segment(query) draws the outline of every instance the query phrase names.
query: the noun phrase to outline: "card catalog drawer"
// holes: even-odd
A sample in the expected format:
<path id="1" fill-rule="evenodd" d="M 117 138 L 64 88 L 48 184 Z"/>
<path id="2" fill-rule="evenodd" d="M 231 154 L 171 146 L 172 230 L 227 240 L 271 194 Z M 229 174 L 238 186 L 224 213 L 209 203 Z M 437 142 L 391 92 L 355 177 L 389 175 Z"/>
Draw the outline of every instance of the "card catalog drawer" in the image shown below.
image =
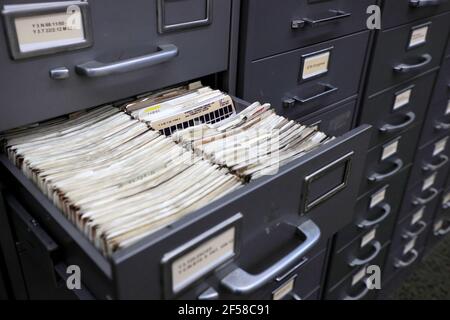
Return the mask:
<path id="1" fill-rule="evenodd" d="M 379 33 L 376 44 L 376 50 L 372 60 L 371 69 L 371 75 L 368 82 L 368 94 L 371 95 L 385 88 L 399 83 L 440 65 L 447 39 L 447 32 L 442 32 L 442 30 L 448 30 L 450 22 L 449 14 L 444 14 L 431 18 L 388 30 L 383 30 Z"/>
<path id="2" fill-rule="evenodd" d="M 310 115 L 303 118 L 296 120 L 300 123 L 308 125 L 318 125 L 319 130 L 331 136 L 339 136 L 352 129 L 353 123 L 353 118 L 356 106 L 356 100 L 337 107 L 334 105 L 326 108 L 326 110 L 320 113 L 316 112 Z"/>
<path id="3" fill-rule="evenodd" d="M 384 271 L 383 273 L 384 279 L 391 279 L 395 276 L 398 276 L 398 272 L 404 272 L 411 269 L 414 266 L 421 260 L 424 250 L 424 238 L 420 238 L 420 240 L 417 240 L 417 244 L 413 247 L 406 253 L 402 253 L 406 248 L 400 248 L 396 252 L 390 251 L 389 256 L 384 266 Z"/>
<path id="4" fill-rule="evenodd" d="M 277 0 L 264 1 L 250 0 L 244 2 L 244 13 L 247 19 L 243 19 L 245 34 L 246 60 L 253 60 L 262 58 L 342 36 L 366 29 L 366 10 L 369 5 L 374 4 L 375 0 L 361 0 L 356 2 L 348 0 L 314 1 L 298 1 L 292 0 L 284 1 L 282 6 Z"/>
<path id="5" fill-rule="evenodd" d="M 367 232 L 372 228 L 381 225 L 391 224 L 395 223 L 396 217 L 401 204 L 401 198 L 405 190 L 408 176 L 410 172 L 410 168 L 405 168 L 400 173 L 389 180 L 378 188 L 358 200 L 355 207 L 355 218 L 353 222 L 337 233 L 335 240 L 335 248 L 339 250 L 356 238 Z"/>
<path id="6" fill-rule="evenodd" d="M 370 127 L 362 126 L 332 141 L 281 168 L 276 175 L 262 177 L 194 212 L 132 245 L 116 252 L 108 260 L 77 230 L 30 180 L 4 156 L 0 156 L 0 174 L 8 192 L 12 193 L 58 247 L 57 253 L 41 263 L 47 265 L 78 265 L 83 271 L 83 283 L 96 298 L 110 298 L 175 299 L 179 297 L 197 299 L 199 293 L 211 288 L 216 291 L 219 298 L 250 297 L 258 293 L 260 289 L 298 264 L 302 258 L 313 252 L 322 241 L 350 222 L 353 217 L 353 204 L 356 200 L 357 190 L 365 159 Z M 199 249 L 229 248 L 217 258 L 205 260 L 206 265 L 196 273 L 179 267 L 192 258 Z"/>
<path id="7" fill-rule="evenodd" d="M 438 140 L 450 134 L 450 99 L 448 100 L 443 100 L 440 102 L 435 103 L 430 106 L 427 115 L 422 131 L 421 138 L 419 145 L 422 146 L 429 143 L 429 142 Z"/>
<path id="8" fill-rule="evenodd" d="M 364 32 L 341 38 L 305 48 L 285 53 L 253 62 L 247 66 L 241 84 L 240 93 L 245 100 L 270 102 L 277 109 L 277 113 L 292 119 L 298 119 L 312 112 L 356 94 L 359 87 L 369 33 Z"/>
<path id="9" fill-rule="evenodd" d="M 325 299 L 330 300 L 363 300 L 376 298 L 378 290 L 374 289 L 370 289 L 367 285 L 367 281 L 370 276 L 374 275 L 373 267 L 369 268 L 367 266 L 372 266 L 379 267 L 381 272 L 381 279 L 383 279 L 384 273 L 383 269 L 382 269 L 387 252 L 387 246 L 385 246 L 374 260 L 369 264 L 355 269 L 334 287 L 329 286 L 325 295 Z"/>
<path id="10" fill-rule="evenodd" d="M 439 170 L 439 175 L 442 175 L 441 180 L 442 181 L 441 185 L 445 184 L 445 178 L 447 175 L 449 166 L 450 146 L 450 136 L 445 136 L 417 150 L 412 171 L 408 184 L 412 185 L 428 177 Z"/>
<path id="11" fill-rule="evenodd" d="M 415 20 L 432 16 L 448 10 L 450 10 L 450 2 L 447 0 L 384 0 L 382 18 L 382 27 L 386 29 L 392 27 L 406 23 L 411 22 Z"/>
<path id="12" fill-rule="evenodd" d="M 354 270 L 359 269 L 365 265 L 372 264 L 381 252 L 384 245 L 390 241 L 394 227 L 394 223 L 386 223 L 368 230 L 347 246 L 339 251 L 336 251 L 331 258 L 331 262 L 328 273 L 328 283 L 333 286 L 348 274 Z"/>
<path id="13" fill-rule="evenodd" d="M 369 191 L 379 187 L 385 183 L 392 177 L 398 174 L 402 169 L 406 167 L 412 162 L 416 149 L 417 142 L 420 132 L 420 127 L 416 126 L 397 137 L 381 145 L 371 149 L 368 154 L 367 161 L 365 165 L 365 179 L 362 179 L 359 195 L 362 195 Z"/>
<path id="14" fill-rule="evenodd" d="M 433 103 L 450 100 L 450 59 L 448 58 L 443 61 L 443 65 L 441 67 L 438 78 L 436 82 L 435 87 L 433 94 L 433 99 L 432 101 Z"/>
<path id="15" fill-rule="evenodd" d="M 360 118 L 359 123 L 367 123 L 373 125 L 374 128 L 370 146 L 374 146 L 387 141 L 404 131 L 418 124 L 420 125 L 427 110 L 428 103 L 432 92 L 436 73 L 430 73 L 430 74 L 420 77 L 373 96 L 368 99 L 364 104 Z"/>
<path id="16" fill-rule="evenodd" d="M 91 45 L 79 50 L 65 51 L 57 54 L 47 53 L 31 58 L 24 57 L 13 61 L 10 52 L 5 48 L 0 52 L 2 103 L 11 107 L 11 112 L 3 112 L 0 118 L 0 131 L 58 116 L 90 107 L 107 103 L 218 72 L 226 70 L 228 66 L 228 50 L 230 29 L 231 1 L 194 0 L 182 1 L 152 0 L 137 0 L 131 3 L 100 0 L 98 1 L 80 2 L 86 9 L 86 21 L 90 21 Z M 0 43 L 7 44 L 5 25 L 12 26 L 17 13 L 3 13 L 3 20 L 11 21 L 0 25 Z M 15 32 L 9 30 L 10 37 L 15 40 Z M 67 8 L 63 6 L 60 11 L 65 12 Z"/>

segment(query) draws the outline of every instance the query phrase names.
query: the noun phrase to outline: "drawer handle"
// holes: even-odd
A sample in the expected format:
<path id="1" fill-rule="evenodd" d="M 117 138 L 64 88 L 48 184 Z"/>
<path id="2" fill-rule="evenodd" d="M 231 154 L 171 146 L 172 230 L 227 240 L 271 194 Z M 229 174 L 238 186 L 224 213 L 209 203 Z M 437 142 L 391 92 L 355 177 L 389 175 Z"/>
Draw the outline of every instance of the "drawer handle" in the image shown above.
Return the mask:
<path id="1" fill-rule="evenodd" d="M 98 77 L 133 71 L 163 63 L 172 59 L 178 55 L 178 48 L 172 44 L 160 45 L 157 52 L 146 55 L 110 63 L 104 63 L 96 61 L 90 61 L 76 66 L 75 69 L 78 74 L 89 77 Z"/>
<path id="2" fill-rule="evenodd" d="M 418 8 L 431 6 L 435 6 L 443 4 L 447 2 L 447 0 L 410 0 L 409 5 L 410 3 L 410 7 L 414 8 Z"/>
<path id="3" fill-rule="evenodd" d="M 368 280 L 366 279 L 365 279 L 363 288 L 364 288 L 361 292 L 355 295 L 348 295 L 343 298 L 343 300 L 359 300 L 365 297 L 369 291 L 370 290 L 369 287 L 366 282 Z"/>
<path id="4" fill-rule="evenodd" d="M 415 113 L 413 112 L 409 112 L 405 114 L 406 118 L 406 122 L 405 120 L 402 124 L 396 125 L 386 124 L 382 126 L 379 130 L 384 133 L 389 133 L 401 130 L 407 127 L 413 123 L 415 121 L 416 117 Z"/>
<path id="5" fill-rule="evenodd" d="M 440 131 L 441 130 L 446 130 L 450 129 L 450 123 L 440 122 L 442 121 L 437 121 L 434 127 L 435 129 Z"/>
<path id="6" fill-rule="evenodd" d="M 240 268 L 235 269 L 221 280 L 221 284 L 235 294 L 248 294 L 258 289 L 271 281 L 274 277 L 310 251 L 319 240 L 321 233 L 319 228 L 315 223 L 309 220 L 297 227 L 297 231 L 304 240 L 301 245 L 296 248 L 291 252 L 273 265 L 259 274 L 251 274 Z"/>
<path id="7" fill-rule="evenodd" d="M 438 230 L 439 231 L 435 231 L 434 234 L 436 236 L 444 236 L 450 233 L 450 224 L 447 228 Z"/>
<path id="8" fill-rule="evenodd" d="M 364 259 L 356 258 L 349 263 L 349 266 L 352 267 L 360 266 L 364 265 L 368 263 L 377 257 L 380 252 L 382 247 L 380 242 L 376 241 L 372 244 L 373 251 L 368 257 Z"/>
<path id="9" fill-rule="evenodd" d="M 302 300 L 300 296 L 295 293 L 291 293 L 290 295 L 292 298 L 292 300 L 299 301 L 301 301 Z"/>
<path id="10" fill-rule="evenodd" d="M 283 103 L 284 106 L 291 106 L 296 101 L 302 104 L 307 103 L 322 97 L 330 94 L 338 90 L 338 88 L 328 84 L 319 83 L 319 85 L 325 88 L 326 89 L 322 92 L 316 95 L 306 98 L 300 98 L 296 96 L 291 97 L 293 98 L 286 99 Z"/>
<path id="11" fill-rule="evenodd" d="M 391 212 L 391 207 L 389 204 L 385 203 L 379 206 L 382 210 L 382 214 L 377 218 L 373 220 L 370 220 L 366 219 L 359 223 L 357 226 L 362 229 L 366 229 L 378 224 L 385 220 L 390 214 Z"/>
<path id="12" fill-rule="evenodd" d="M 314 27 L 325 23 L 332 22 L 346 18 L 351 16 L 351 13 L 349 13 L 339 10 L 329 10 L 329 12 L 336 14 L 334 15 L 326 18 L 314 20 L 315 19 L 304 18 L 297 20 L 293 20 L 291 25 L 292 29 L 298 29 L 303 28 L 308 25 L 309 26 Z"/>
<path id="13" fill-rule="evenodd" d="M 420 57 L 422 61 L 420 63 L 411 65 L 409 64 L 400 64 L 395 66 L 394 69 L 397 72 L 403 73 L 416 70 L 424 67 L 430 63 L 431 63 L 432 59 L 432 56 L 428 54 L 424 54 Z"/>
<path id="14" fill-rule="evenodd" d="M 441 168 L 447 164 L 449 160 L 448 156 L 444 155 L 440 155 L 439 159 L 441 159 L 439 163 L 435 165 L 433 164 L 428 163 L 423 166 L 422 169 L 427 172 L 430 171 L 435 171 Z"/>
<path id="15" fill-rule="evenodd" d="M 405 232 L 402 237 L 405 239 L 409 239 L 417 237 L 424 232 L 427 227 L 427 223 L 423 221 L 419 221 L 418 224 L 420 227 L 415 231 L 409 231 L 409 230 Z"/>
<path id="16" fill-rule="evenodd" d="M 374 182 L 379 182 L 384 180 L 398 173 L 403 167 L 403 161 L 400 159 L 396 159 L 391 162 L 394 164 L 394 168 L 390 171 L 389 172 L 384 174 L 376 173 L 371 174 L 368 178 L 369 181 Z"/>
<path id="17" fill-rule="evenodd" d="M 417 251 L 414 249 L 410 251 L 411 255 L 411 258 L 406 261 L 396 258 L 394 265 L 395 268 L 404 268 L 409 266 L 414 263 L 417 259 L 419 255 Z"/>
<path id="18" fill-rule="evenodd" d="M 444 209 L 445 210 L 450 208 L 450 202 L 445 202 L 447 203 L 442 204 L 442 209 Z"/>
<path id="19" fill-rule="evenodd" d="M 437 189 L 433 188 L 430 189 L 431 195 L 427 198 L 415 197 L 413 201 L 411 202 L 415 205 L 425 205 L 432 201 L 437 196 L 439 192 Z"/>

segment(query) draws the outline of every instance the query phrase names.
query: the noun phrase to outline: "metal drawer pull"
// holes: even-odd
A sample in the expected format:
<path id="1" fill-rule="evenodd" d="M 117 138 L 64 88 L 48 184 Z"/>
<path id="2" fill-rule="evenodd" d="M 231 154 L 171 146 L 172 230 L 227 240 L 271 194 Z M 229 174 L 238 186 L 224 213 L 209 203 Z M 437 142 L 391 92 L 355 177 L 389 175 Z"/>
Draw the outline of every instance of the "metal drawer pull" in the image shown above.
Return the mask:
<path id="1" fill-rule="evenodd" d="M 408 64 L 401 64 L 394 66 L 394 70 L 397 72 L 407 72 L 422 68 L 429 64 L 432 60 L 432 56 L 428 54 L 424 54 L 420 57 L 423 61 L 417 64 L 410 65 Z"/>
<path id="2" fill-rule="evenodd" d="M 410 7 L 417 8 L 432 6 L 435 6 L 443 4 L 447 2 L 447 0 L 411 0 L 409 1 Z"/>
<path id="3" fill-rule="evenodd" d="M 364 281 L 364 288 L 361 292 L 354 296 L 348 295 L 343 298 L 343 300 L 359 300 L 365 297 L 369 291 L 369 287 L 366 282 L 367 280 L 366 278 Z"/>
<path id="4" fill-rule="evenodd" d="M 435 236 L 444 236 L 450 233 L 450 225 L 445 229 L 441 229 L 435 232 L 434 233 Z"/>
<path id="5" fill-rule="evenodd" d="M 409 112 L 405 114 L 406 118 L 406 122 L 405 120 L 402 124 L 396 125 L 386 124 L 382 126 L 379 130 L 384 133 L 389 133 L 401 130 L 407 127 L 413 123 L 415 121 L 416 117 L 415 113 L 413 112 Z"/>
<path id="6" fill-rule="evenodd" d="M 417 259 L 419 255 L 419 253 L 414 249 L 409 252 L 412 254 L 412 257 L 407 261 L 406 262 L 401 260 L 401 259 L 396 258 L 395 262 L 394 263 L 394 267 L 399 268 L 404 268 L 409 266 L 414 263 Z"/>
<path id="7" fill-rule="evenodd" d="M 75 69 L 78 74 L 89 77 L 98 77 L 133 71 L 163 63 L 172 59 L 178 55 L 178 48 L 172 44 L 160 45 L 157 52 L 146 55 L 110 63 L 104 63 L 96 61 L 90 61 L 76 66 Z"/>
<path id="8" fill-rule="evenodd" d="M 307 103 L 322 97 L 330 94 L 338 90 L 338 88 L 328 84 L 319 83 L 319 85 L 325 88 L 324 92 L 318 94 L 307 98 L 300 98 L 296 96 L 294 96 L 290 99 L 286 99 L 283 103 L 289 105 L 293 104 L 288 102 L 293 101 L 291 100 L 296 101 L 302 104 Z"/>
<path id="9" fill-rule="evenodd" d="M 404 235 L 401 236 L 405 239 L 408 239 L 417 237 L 424 232 L 427 226 L 427 223 L 423 221 L 421 221 L 417 223 L 420 227 L 419 226 L 418 230 L 411 232 L 413 231 L 406 231 Z"/>
<path id="10" fill-rule="evenodd" d="M 422 167 L 423 171 L 435 171 L 441 168 L 447 164 L 449 160 L 448 156 L 444 155 L 440 155 L 441 156 L 438 158 L 442 160 L 437 164 L 436 165 L 428 163 L 426 164 Z"/>
<path id="11" fill-rule="evenodd" d="M 319 240 L 321 233 L 319 228 L 315 223 L 309 220 L 300 225 L 297 229 L 298 234 L 304 239 L 301 245 L 296 248 L 291 252 L 266 270 L 258 274 L 251 274 L 240 268 L 235 269 L 221 280 L 221 284 L 235 294 L 248 294 L 260 288 L 269 282 L 272 281 L 275 276 L 290 266 L 312 249 Z"/>
<path id="12" fill-rule="evenodd" d="M 292 299 L 298 301 L 302 300 L 300 296 L 295 293 L 291 293 L 290 296 L 291 294 Z"/>
<path id="13" fill-rule="evenodd" d="M 315 20 L 307 18 L 297 19 L 299 20 L 293 20 L 291 25 L 292 29 L 296 29 L 303 28 L 308 25 L 312 27 L 315 27 L 321 24 L 332 22 L 346 18 L 351 16 L 351 13 L 349 13 L 339 10 L 329 10 L 329 12 L 336 14 L 334 15 L 326 18 Z"/>
<path id="14" fill-rule="evenodd" d="M 381 250 L 381 243 L 377 241 L 376 241 L 372 244 L 373 250 L 373 251 L 366 259 L 362 259 L 356 258 L 349 263 L 349 265 L 350 267 L 361 266 L 367 263 L 368 263 L 377 257 Z"/>
<path id="15" fill-rule="evenodd" d="M 427 198 L 425 198 L 415 197 L 413 201 L 411 202 L 415 205 L 425 205 L 432 201 L 438 194 L 439 192 L 437 189 L 433 188 L 432 187 L 429 191 L 431 192 L 431 195 Z"/>
<path id="16" fill-rule="evenodd" d="M 437 121 L 435 124 L 434 128 L 437 130 L 446 130 L 450 129 L 450 123 L 440 122 L 442 121 Z"/>
<path id="17" fill-rule="evenodd" d="M 382 214 L 377 218 L 373 220 L 370 220 L 366 219 L 359 223 L 357 226 L 362 229 L 366 229 L 378 224 L 385 220 L 390 214 L 391 212 L 391 207 L 388 203 L 384 203 L 379 206 L 382 210 Z"/>
<path id="18" fill-rule="evenodd" d="M 442 204 L 442 208 L 445 210 L 450 208 L 450 202 L 445 202 L 447 203 Z"/>
<path id="19" fill-rule="evenodd" d="M 394 168 L 390 171 L 389 172 L 384 174 L 376 173 L 371 174 L 368 178 L 370 182 L 378 182 L 386 179 L 398 173 L 403 167 L 403 161 L 400 159 L 396 159 L 391 162 L 394 164 Z"/>

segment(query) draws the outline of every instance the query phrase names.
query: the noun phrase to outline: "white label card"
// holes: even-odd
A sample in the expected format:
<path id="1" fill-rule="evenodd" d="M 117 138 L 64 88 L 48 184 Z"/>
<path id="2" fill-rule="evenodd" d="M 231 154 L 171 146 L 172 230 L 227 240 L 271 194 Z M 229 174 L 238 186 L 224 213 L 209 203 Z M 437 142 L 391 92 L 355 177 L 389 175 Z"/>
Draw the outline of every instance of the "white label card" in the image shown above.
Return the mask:
<path id="1" fill-rule="evenodd" d="M 380 203 L 385 199 L 386 195 L 387 188 L 383 188 L 383 189 L 378 191 L 371 196 L 371 199 L 369 207 L 370 209 L 373 208 Z"/>
<path id="2" fill-rule="evenodd" d="M 361 248 L 365 246 L 370 243 L 374 238 L 375 240 L 376 234 L 376 229 L 373 229 L 364 236 L 363 237 L 361 241 Z"/>
<path id="3" fill-rule="evenodd" d="M 280 287 L 273 292 L 273 300 L 280 300 L 282 299 L 291 292 L 293 291 L 295 282 L 295 278 L 293 278 L 289 280 Z"/>
<path id="4" fill-rule="evenodd" d="M 433 152 L 433 156 L 435 156 L 439 154 L 445 150 L 446 148 L 448 137 L 446 138 L 441 140 L 436 143 L 435 144 L 434 150 Z"/>
<path id="5" fill-rule="evenodd" d="M 388 158 L 396 153 L 398 149 L 399 144 L 399 140 L 397 140 L 393 142 L 385 146 L 384 146 L 381 158 L 382 161 Z"/>
<path id="6" fill-rule="evenodd" d="M 417 238 L 415 238 L 413 239 L 407 243 L 404 247 L 403 254 L 405 254 L 411 251 L 414 247 L 416 243 Z"/>
<path id="7" fill-rule="evenodd" d="M 324 73 L 328 72 L 328 68 L 330 56 L 331 55 L 330 51 L 322 53 L 312 56 L 308 57 L 304 59 L 302 75 L 303 80 L 311 78 Z"/>
<path id="8" fill-rule="evenodd" d="M 435 173 L 429 177 L 425 179 L 423 184 L 422 191 L 424 191 L 430 188 L 435 183 L 437 175 L 437 172 Z"/>
<path id="9" fill-rule="evenodd" d="M 396 110 L 403 106 L 407 105 L 410 101 L 411 96 L 412 92 L 412 89 L 410 89 L 396 95 L 394 104 L 393 109 L 394 110 Z"/>
<path id="10" fill-rule="evenodd" d="M 424 43 L 427 41 L 427 36 L 429 28 L 429 26 L 424 26 L 413 30 L 411 33 L 410 41 L 409 44 L 409 48 L 411 48 Z"/>
<path id="11" fill-rule="evenodd" d="M 352 279 L 352 283 L 351 285 L 353 286 L 359 282 L 365 277 L 367 273 L 366 271 L 366 267 L 364 267 L 354 275 Z"/>
<path id="12" fill-rule="evenodd" d="M 450 114 L 450 99 L 447 103 L 446 112 L 445 110 L 445 115 L 446 115 Z"/>
<path id="13" fill-rule="evenodd" d="M 419 211 L 414 214 L 413 215 L 411 221 L 411 225 L 413 225 L 415 224 L 422 219 L 424 215 L 425 207 L 424 207 L 419 210 Z"/>
<path id="14" fill-rule="evenodd" d="M 192 282 L 199 278 L 204 274 L 234 255 L 235 239 L 235 227 L 233 227 L 206 241 L 194 249 L 175 260 L 171 266 L 173 291 L 176 292 L 180 290 Z"/>

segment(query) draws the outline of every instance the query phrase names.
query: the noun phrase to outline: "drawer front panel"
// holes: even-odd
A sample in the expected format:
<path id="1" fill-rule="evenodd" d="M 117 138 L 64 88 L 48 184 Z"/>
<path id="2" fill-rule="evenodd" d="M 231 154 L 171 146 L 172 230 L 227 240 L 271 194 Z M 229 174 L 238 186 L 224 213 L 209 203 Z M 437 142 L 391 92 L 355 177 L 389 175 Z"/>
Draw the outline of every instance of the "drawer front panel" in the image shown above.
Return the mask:
<path id="1" fill-rule="evenodd" d="M 450 214 L 446 213 L 445 214 L 441 213 L 436 216 L 435 220 L 434 220 L 429 232 L 429 236 L 427 242 L 427 250 L 428 250 L 437 244 L 442 240 L 447 237 L 450 233 Z"/>
<path id="2" fill-rule="evenodd" d="M 448 100 L 443 100 L 440 102 L 435 103 L 430 106 L 422 131 L 421 138 L 419 145 L 422 146 L 429 143 L 440 139 L 450 134 L 450 99 Z"/>
<path id="3" fill-rule="evenodd" d="M 7 47 L 0 51 L 2 102 L 12 107 L 15 112 L 3 112 L 0 118 L 0 131 L 62 115 L 82 109 L 115 101 L 217 72 L 226 70 L 228 65 L 228 53 L 231 0 L 216 1 L 209 11 L 204 9 L 207 1 L 194 0 L 173 2 L 161 0 L 135 0 L 131 6 L 124 2 L 100 1 L 89 1 L 89 9 L 91 18 L 93 43 L 90 47 L 78 50 L 12 61 Z M 171 26 L 201 18 L 207 11 L 210 18 L 210 23 L 162 32 L 158 30 L 157 3 L 162 3 L 165 7 L 165 25 Z M 49 71 L 59 67 L 65 67 L 68 71 L 68 78 L 56 80 L 49 77 Z M 3 22 L 0 26 L 0 42 L 7 44 Z M 24 87 L 28 94 L 23 94 Z M 206 50 L 198 50 L 207 46 Z"/>
<path id="4" fill-rule="evenodd" d="M 388 181 L 378 189 L 369 193 L 357 201 L 355 208 L 355 218 L 352 223 L 347 226 L 338 233 L 335 240 L 335 248 L 339 250 L 356 238 L 361 236 L 372 228 L 381 225 L 383 226 L 395 223 L 396 217 L 401 204 L 401 197 L 406 187 L 407 180 L 410 171 L 409 168 L 405 168 L 397 175 Z"/>
<path id="5" fill-rule="evenodd" d="M 242 93 L 244 99 L 252 101 L 256 100 L 270 102 L 276 109 L 278 114 L 283 115 L 291 119 L 298 119 L 312 112 L 356 94 L 359 87 L 369 33 L 365 32 L 341 38 L 298 50 L 292 51 L 251 63 L 246 70 L 244 87 Z"/>
<path id="6" fill-rule="evenodd" d="M 363 195 L 368 191 L 379 187 L 392 177 L 398 174 L 401 170 L 409 165 L 412 161 L 415 153 L 416 147 L 420 132 L 420 127 L 416 127 L 409 130 L 400 136 L 384 144 L 371 149 L 368 154 L 365 166 L 365 178 L 361 183 L 359 195 Z"/>
<path id="7" fill-rule="evenodd" d="M 375 0 L 361 0 L 356 2 L 349 0 L 311 1 L 298 1 L 292 0 L 284 1 L 282 6 L 277 0 L 264 1 L 250 0 L 246 2 L 246 13 L 248 17 L 246 36 L 246 43 L 249 59 L 253 60 L 284 52 L 349 34 L 366 29 L 366 10 L 369 5 L 374 4 Z M 273 21 L 269 25 L 267 21 Z"/>
<path id="8" fill-rule="evenodd" d="M 443 55 L 447 39 L 447 33 L 441 30 L 448 30 L 450 22 L 449 14 L 443 14 L 429 19 L 420 21 L 393 29 L 381 31 L 377 40 L 376 51 L 372 61 L 371 76 L 368 82 L 368 93 L 371 95 L 385 88 L 399 83 L 438 66 Z"/>
<path id="9" fill-rule="evenodd" d="M 450 10 L 450 2 L 445 0 L 431 1 L 409 0 L 384 0 L 382 23 L 383 28 L 389 28 L 416 20 L 432 16 Z"/>
<path id="10" fill-rule="evenodd" d="M 450 59 L 448 58 L 446 59 L 445 59 L 442 66 L 441 67 L 438 78 L 436 82 L 434 91 L 433 96 L 433 103 L 450 100 Z"/>
<path id="11" fill-rule="evenodd" d="M 411 81 L 393 88 L 381 94 L 374 96 L 367 100 L 362 111 L 359 122 L 370 124 L 374 126 L 371 142 L 371 147 L 387 141 L 407 130 L 415 125 L 420 125 L 427 110 L 432 91 L 436 73 L 432 73 L 415 79 Z"/>
<path id="12" fill-rule="evenodd" d="M 383 273 L 384 279 L 391 279 L 399 273 L 408 270 L 412 269 L 416 264 L 420 262 L 424 251 L 424 242 L 425 237 L 417 239 L 417 244 L 407 253 L 403 254 L 402 249 L 398 252 L 390 252 L 389 256 L 385 264 Z"/>
<path id="13" fill-rule="evenodd" d="M 351 130 L 353 124 L 353 120 L 354 112 L 356 107 L 356 103 L 357 102 L 353 101 L 338 107 L 332 106 L 325 111 L 317 115 L 315 114 L 296 120 L 300 123 L 307 125 L 317 125 L 320 131 L 324 132 L 328 135 L 333 136 L 340 136 L 347 132 Z"/>
<path id="14" fill-rule="evenodd" d="M 418 150 L 415 157 L 415 161 L 411 173 L 408 184 L 411 186 L 416 183 L 427 178 L 428 177 L 439 170 L 441 184 L 437 184 L 440 188 L 445 182 L 445 178 L 447 175 L 449 166 L 450 148 L 450 136 L 445 136 L 433 142 L 432 142 Z"/>

